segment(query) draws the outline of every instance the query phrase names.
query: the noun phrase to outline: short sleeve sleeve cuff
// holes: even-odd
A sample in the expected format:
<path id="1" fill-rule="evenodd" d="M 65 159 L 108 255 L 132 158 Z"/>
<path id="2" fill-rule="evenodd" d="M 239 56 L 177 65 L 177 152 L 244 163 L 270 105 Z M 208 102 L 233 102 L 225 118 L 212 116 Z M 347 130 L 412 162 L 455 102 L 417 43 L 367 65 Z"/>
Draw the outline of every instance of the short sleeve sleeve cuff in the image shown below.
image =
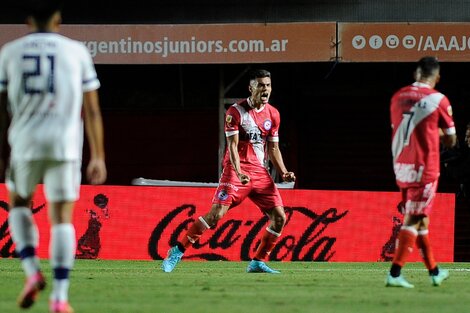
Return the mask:
<path id="1" fill-rule="evenodd" d="M 97 77 L 95 77 L 90 79 L 82 81 L 82 87 L 84 92 L 95 90 L 99 88 L 100 87 L 100 83 Z"/>
<path id="2" fill-rule="evenodd" d="M 271 136 L 267 138 L 268 141 L 273 142 L 279 142 L 279 138 L 278 136 L 272 137 Z"/>
<path id="3" fill-rule="evenodd" d="M 238 134 L 240 132 L 237 130 L 233 131 L 227 131 L 225 132 L 225 136 L 228 137 Z"/>

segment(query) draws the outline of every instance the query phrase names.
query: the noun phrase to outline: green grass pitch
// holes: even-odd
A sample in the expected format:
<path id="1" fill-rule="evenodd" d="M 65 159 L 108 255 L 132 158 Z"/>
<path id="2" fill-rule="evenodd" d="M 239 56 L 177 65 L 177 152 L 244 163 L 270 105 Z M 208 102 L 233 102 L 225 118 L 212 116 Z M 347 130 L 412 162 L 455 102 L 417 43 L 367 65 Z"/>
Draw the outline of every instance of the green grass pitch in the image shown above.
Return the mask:
<path id="1" fill-rule="evenodd" d="M 161 261 L 123 261 L 77 260 L 72 276 L 70 299 L 76 313 L 172 313 L 197 312 L 243 313 L 247 312 L 270 313 L 316 312 L 321 313 L 339 312 L 384 313 L 390 312 L 405 313 L 458 313 L 470 312 L 470 263 L 445 263 L 440 266 L 450 269 L 450 278 L 439 287 L 431 286 L 427 272 L 421 263 L 408 263 L 403 272 L 407 279 L 415 285 L 415 289 L 385 288 L 384 281 L 390 263 L 326 263 L 304 262 L 270 262 L 270 266 L 283 272 L 278 275 L 244 273 L 247 262 L 206 262 L 184 261 L 171 273 L 163 273 L 160 269 Z M 21 312 L 16 306 L 16 297 L 22 287 L 24 277 L 18 260 L 0 259 L 0 313 Z M 50 289 L 50 270 L 45 260 L 42 265 L 49 284 L 35 305 L 26 312 L 47 312 L 47 300 Z"/>

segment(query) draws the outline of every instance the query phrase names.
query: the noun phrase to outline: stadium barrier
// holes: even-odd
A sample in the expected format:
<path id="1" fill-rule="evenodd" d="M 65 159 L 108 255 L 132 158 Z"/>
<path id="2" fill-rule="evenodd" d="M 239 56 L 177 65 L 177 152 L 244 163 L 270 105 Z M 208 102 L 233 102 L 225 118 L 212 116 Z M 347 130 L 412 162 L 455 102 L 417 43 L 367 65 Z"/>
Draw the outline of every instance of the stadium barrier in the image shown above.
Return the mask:
<path id="1" fill-rule="evenodd" d="M 111 259 L 154 260 L 165 258 L 167 250 L 182 234 L 191 222 L 208 210 L 215 188 L 193 187 L 96 186 L 84 185 L 81 190 L 81 199 L 77 202 L 74 214 L 77 236 L 77 258 L 88 259 Z M 286 227 L 270 256 L 270 260 L 291 261 L 389 261 L 393 253 L 396 235 L 403 219 L 396 209 L 401 194 L 394 192 L 292 190 L 280 190 L 283 197 L 287 218 Z M 232 261 L 247 260 L 252 257 L 268 220 L 250 200 L 228 212 L 215 229 L 207 231 L 198 243 L 185 254 L 186 259 L 203 260 L 228 260 Z M 431 219 L 430 232 L 437 261 L 453 262 L 454 244 L 454 216 L 455 196 L 451 194 L 437 194 Z M 40 242 L 38 253 L 41 258 L 48 258 L 49 231 L 45 201 L 42 188 L 38 188 L 32 207 L 40 232 Z M 7 196 L 4 185 L 0 185 L 0 258 L 15 257 L 14 249 L 8 229 L 7 214 Z M 411 261 L 421 260 L 416 250 L 412 256 Z"/>

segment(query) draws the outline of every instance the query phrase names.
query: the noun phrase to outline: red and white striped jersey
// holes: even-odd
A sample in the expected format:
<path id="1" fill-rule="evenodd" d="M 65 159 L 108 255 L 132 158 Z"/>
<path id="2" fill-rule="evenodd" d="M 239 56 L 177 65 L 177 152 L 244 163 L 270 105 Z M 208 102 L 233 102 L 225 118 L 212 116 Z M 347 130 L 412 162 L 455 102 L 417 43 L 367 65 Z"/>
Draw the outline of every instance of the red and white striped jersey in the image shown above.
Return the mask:
<path id="1" fill-rule="evenodd" d="M 225 125 L 225 131 L 226 137 L 232 136 L 238 133 L 239 137 L 238 152 L 239 154 L 241 167 L 247 170 L 254 170 L 261 168 L 266 168 L 267 157 L 266 154 L 266 141 L 279 142 L 278 132 L 280 123 L 280 115 L 277 109 L 268 103 L 258 110 L 250 105 L 250 99 L 245 99 L 231 106 L 226 112 Z M 225 155 L 223 166 L 230 165 L 230 158 L 228 148 Z"/>
<path id="2" fill-rule="evenodd" d="M 394 170 L 397 183 L 400 188 L 405 188 L 422 185 L 436 180 L 439 176 L 440 168 L 440 152 L 439 129 L 443 130 L 446 134 L 451 135 L 456 133 L 452 116 L 452 109 L 448 99 L 441 93 L 433 89 L 427 84 L 415 82 L 414 84 L 404 87 L 394 94 L 391 100 L 392 148 Z"/>

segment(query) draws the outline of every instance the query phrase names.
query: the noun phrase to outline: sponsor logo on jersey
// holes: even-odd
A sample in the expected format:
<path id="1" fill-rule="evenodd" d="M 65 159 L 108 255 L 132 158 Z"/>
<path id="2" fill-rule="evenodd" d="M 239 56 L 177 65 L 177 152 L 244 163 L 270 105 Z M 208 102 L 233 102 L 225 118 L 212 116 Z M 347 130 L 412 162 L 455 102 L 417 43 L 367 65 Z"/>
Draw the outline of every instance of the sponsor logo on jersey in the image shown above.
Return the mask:
<path id="1" fill-rule="evenodd" d="M 229 196 L 226 190 L 221 190 L 219 191 L 217 196 L 220 200 L 225 201 L 228 197 Z"/>
<path id="2" fill-rule="evenodd" d="M 221 184 L 220 182 L 220 186 L 225 186 L 232 189 L 236 191 L 238 191 L 238 187 L 237 187 L 234 185 L 230 183 L 226 182 L 222 182 Z"/>
<path id="3" fill-rule="evenodd" d="M 396 180 L 401 181 L 399 182 L 409 183 L 420 182 L 421 180 L 424 169 L 423 165 L 420 166 L 418 170 L 415 169 L 415 165 L 413 164 L 397 163 L 394 166 L 394 171 L 396 176 Z"/>
<path id="4" fill-rule="evenodd" d="M 450 117 L 451 116 L 453 115 L 453 111 L 451 106 L 449 106 L 447 107 L 447 111 Z"/>
<path id="5" fill-rule="evenodd" d="M 272 124 L 271 120 L 267 119 L 269 120 L 265 120 L 263 124 L 264 129 L 268 131 L 271 129 L 272 125 Z"/>
<path id="6" fill-rule="evenodd" d="M 250 143 L 254 144 L 255 143 L 262 143 L 263 141 L 262 134 L 259 128 L 258 127 L 250 129 L 247 133 L 247 135 L 250 141 Z"/>

